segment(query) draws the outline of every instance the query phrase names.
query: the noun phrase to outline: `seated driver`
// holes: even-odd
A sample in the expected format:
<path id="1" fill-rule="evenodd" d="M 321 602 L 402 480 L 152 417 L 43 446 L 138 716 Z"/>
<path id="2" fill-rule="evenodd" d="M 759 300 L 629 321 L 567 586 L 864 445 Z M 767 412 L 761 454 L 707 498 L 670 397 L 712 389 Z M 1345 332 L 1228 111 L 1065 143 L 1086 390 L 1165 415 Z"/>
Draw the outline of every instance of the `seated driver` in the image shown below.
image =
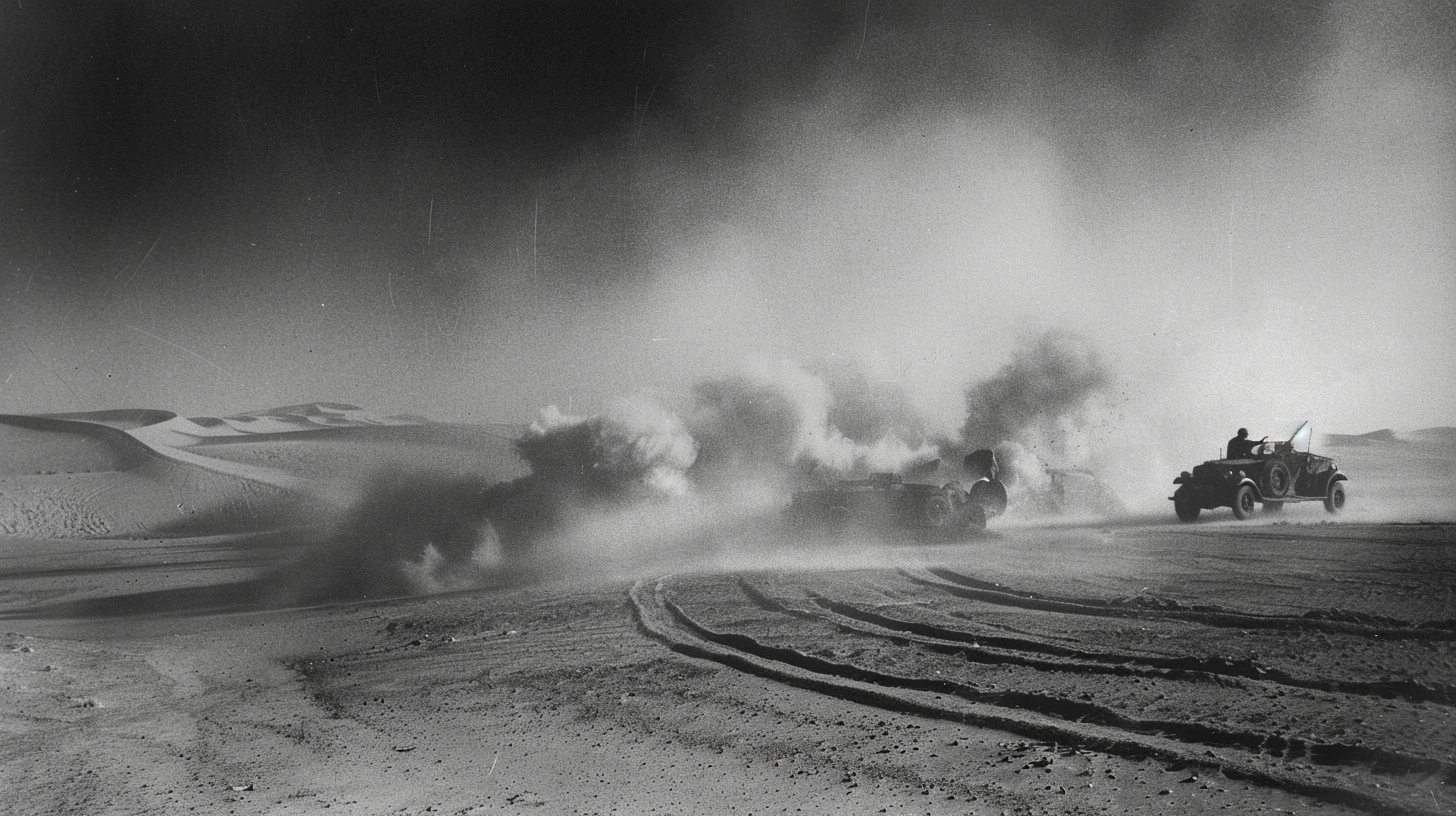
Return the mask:
<path id="1" fill-rule="evenodd" d="M 1226 459 L 1239 459 L 1251 457 L 1255 448 L 1267 440 L 1267 436 L 1257 441 L 1248 439 L 1249 431 L 1245 428 L 1239 428 L 1236 436 L 1228 441 Z"/>

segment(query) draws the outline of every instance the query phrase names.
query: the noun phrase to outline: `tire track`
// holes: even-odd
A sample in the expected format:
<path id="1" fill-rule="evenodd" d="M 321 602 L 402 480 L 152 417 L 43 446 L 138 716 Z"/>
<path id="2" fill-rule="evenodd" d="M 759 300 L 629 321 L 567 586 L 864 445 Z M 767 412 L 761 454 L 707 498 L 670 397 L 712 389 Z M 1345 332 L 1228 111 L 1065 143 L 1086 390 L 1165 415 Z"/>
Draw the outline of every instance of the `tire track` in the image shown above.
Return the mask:
<path id="1" fill-rule="evenodd" d="M 640 581 L 629 591 L 637 624 L 649 635 L 681 654 L 713 661 L 755 675 L 838 698 L 891 711 L 1003 730 L 1035 739 L 1058 742 L 1127 757 L 1150 757 L 1220 770 L 1228 777 L 1241 778 L 1319 799 L 1381 813 L 1436 813 L 1370 794 L 1352 780 L 1341 783 L 1321 781 L 1310 767 L 1299 768 L 1300 759 L 1315 765 L 1357 767 L 1373 773 L 1409 773 L 1438 774 L 1449 782 L 1456 779 L 1456 767 L 1440 760 L 1365 746 L 1315 742 L 1247 731 L 1232 731 L 1202 724 L 1136 718 L 1090 703 L 1019 691 L 987 691 L 953 680 L 905 676 L 832 660 L 786 647 L 766 644 L 747 633 L 718 631 L 694 619 L 667 596 L 666 577 L 652 582 Z"/>
<path id="2" fill-rule="evenodd" d="M 826 613 L 825 620 L 877 637 L 893 637 L 895 632 L 914 637 L 927 647 L 961 655 L 968 660 L 989 665 L 1017 665 L 1040 670 L 1076 674 L 1154 677 L 1173 680 L 1204 680 L 1217 683 L 1219 678 L 1248 680 L 1322 692 L 1456 706 L 1456 687 L 1448 684 L 1424 684 L 1414 680 L 1368 682 L 1302 677 L 1246 659 L 1238 660 L 1219 657 L 1161 657 L 1131 653 L 1085 651 L 1034 640 L 979 634 L 885 615 L 810 592 L 808 600 Z M 815 615 L 812 610 L 786 606 L 764 596 L 747 582 L 739 581 L 747 593 L 792 614 Z M 1048 660 L 1025 656 L 1029 653 L 1062 657 L 1068 660 Z M 856 626 L 856 622 L 873 628 Z"/>
<path id="3" fill-rule="evenodd" d="M 1014 590 L 1001 585 L 976 579 L 945 568 L 902 568 L 899 572 L 909 580 L 959 597 L 991 604 L 1030 610 L 1098 617 L 1178 620 L 1225 628 L 1312 631 L 1390 639 L 1456 640 L 1456 631 L 1444 621 L 1434 625 L 1419 625 L 1406 621 L 1338 610 L 1313 610 L 1301 616 L 1265 615 L 1235 611 L 1213 606 L 1186 606 L 1172 600 L 1124 601 L 1061 598 Z"/>

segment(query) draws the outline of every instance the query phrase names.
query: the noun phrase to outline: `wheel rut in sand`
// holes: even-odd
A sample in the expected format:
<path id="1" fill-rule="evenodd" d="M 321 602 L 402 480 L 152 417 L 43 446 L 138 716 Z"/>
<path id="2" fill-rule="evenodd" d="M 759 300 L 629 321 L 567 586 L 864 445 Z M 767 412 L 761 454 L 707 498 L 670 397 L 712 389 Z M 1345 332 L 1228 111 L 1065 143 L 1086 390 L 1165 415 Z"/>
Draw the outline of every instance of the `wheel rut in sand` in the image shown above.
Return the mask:
<path id="1" fill-rule="evenodd" d="M 1364 682 L 1297 676 L 1280 669 L 1264 666 L 1253 660 L 1195 656 L 1166 657 L 1129 653 L 1083 651 L 1033 639 L 987 636 L 919 622 L 903 620 L 816 595 L 810 600 L 840 626 L 875 637 L 911 637 L 926 648 L 952 652 L 969 661 L 996 665 L 1015 664 L 1043 670 L 1087 674 L 1106 674 L 1123 677 L 1140 676 L 1218 682 L 1220 678 L 1239 678 L 1262 681 L 1296 688 L 1384 698 L 1427 702 L 1447 706 L 1456 705 L 1456 687 L 1437 683 L 1427 684 L 1409 680 Z M 1046 661 L 1029 655 L 1048 654 L 1069 659 Z"/>
<path id="2" fill-rule="evenodd" d="M 833 580 L 815 581 L 800 575 L 668 577 L 635 585 L 630 596 L 641 628 L 676 651 L 800 688 L 891 711 L 985 727 L 1127 757 L 1148 757 L 1206 768 L 1306 796 L 1381 813 L 1437 813 L 1456 805 L 1446 790 L 1456 779 L 1439 725 L 1426 725 L 1431 752 L 1404 751 L 1387 733 L 1303 720 L 1303 709 L 1334 708 L 1350 721 L 1384 720 L 1389 708 L 1413 706 L 1412 725 L 1432 706 L 1449 715 L 1453 691 L 1447 686 L 1300 675 L 1283 666 L 1202 655 L 1083 647 L 1052 638 L 987 633 L 963 599 L 952 592 L 950 609 L 926 609 L 945 600 L 936 589 L 958 585 L 901 573 L 880 589 L 896 598 L 882 605 L 867 601 L 870 593 Z M 1175 610 L 1136 610 L 1139 618 L 1165 613 L 1171 626 L 1220 629 L 1223 618 L 1186 620 Z M 1051 601 L 1015 614 L 1059 618 L 1067 614 L 1059 605 L 1090 606 L 1083 602 Z M 1341 637 L 1360 637 L 1341 625 L 1332 628 Z M 902 595 L 907 589 L 925 594 L 928 601 Z M 1215 615 L 1250 616 L 1222 610 Z"/>
<path id="3" fill-rule="evenodd" d="M 1033 610 L 1079 615 L 1132 618 L 1158 617 L 1232 628 L 1302 630 L 1358 634 L 1382 638 L 1456 641 L 1456 626 L 1448 621 L 1420 625 L 1395 618 L 1345 612 L 1341 610 L 1312 610 L 1299 616 L 1254 614 L 1213 606 L 1184 606 L 1173 600 L 1142 597 L 1111 600 L 1061 598 L 1016 591 L 1001 585 L 976 579 L 955 571 L 939 568 L 921 570 L 901 568 L 901 572 L 914 581 L 943 591 L 979 601 Z"/>

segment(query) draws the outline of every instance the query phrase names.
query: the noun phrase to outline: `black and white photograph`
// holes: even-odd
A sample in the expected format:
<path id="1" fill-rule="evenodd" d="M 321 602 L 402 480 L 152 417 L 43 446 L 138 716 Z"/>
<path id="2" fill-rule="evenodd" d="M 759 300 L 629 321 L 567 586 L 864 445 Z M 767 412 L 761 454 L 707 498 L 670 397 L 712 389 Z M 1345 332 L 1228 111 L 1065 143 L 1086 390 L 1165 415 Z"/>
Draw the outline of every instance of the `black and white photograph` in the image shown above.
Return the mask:
<path id="1" fill-rule="evenodd" d="M 0 0 L 0 809 L 9 814 L 769 816 L 773 815 L 1456 814 L 1456 2 L 1431 0 Z"/>

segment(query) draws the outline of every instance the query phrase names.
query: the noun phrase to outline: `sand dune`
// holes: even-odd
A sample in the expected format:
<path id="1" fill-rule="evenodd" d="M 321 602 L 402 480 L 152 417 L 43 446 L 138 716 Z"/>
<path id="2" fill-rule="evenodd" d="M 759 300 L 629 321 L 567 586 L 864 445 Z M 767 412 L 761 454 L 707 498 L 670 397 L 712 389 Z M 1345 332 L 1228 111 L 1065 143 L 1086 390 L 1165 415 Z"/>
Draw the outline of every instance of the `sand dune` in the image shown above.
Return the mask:
<path id="1" fill-rule="evenodd" d="M 4 450 L 0 457 L 0 474 L 11 475 L 124 471 L 133 469 L 158 455 L 153 448 L 130 434 L 109 424 L 44 416 L 0 415 L 0 441 Z"/>
<path id="2" fill-rule="evenodd" d="M 427 419 L 414 415 L 382 416 L 353 406 L 331 403 L 312 403 L 240 413 L 224 417 L 203 416 L 187 418 L 161 411 L 149 412 L 150 422 L 139 422 L 127 428 L 134 436 L 150 444 L 172 447 L 186 447 L 207 440 L 217 440 L 244 435 L 253 436 L 315 432 L 321 429 L 399 427 L 434 424 Z M 84 419 L 91 415 L 74 415 L 78 419 Z"/>
<path id="3" fill-rule="evenodd" d="M 194 536 L 272 528 L 295 514 L 290 508 L 313 501 L 307 481 L 270 468 L 205 459 L 184 451 L 172 443 L 189 438 L 177 430 L 187 422 L 166 411 L 68 413 L 65 417 L 0 415 L 0 533 L 45 538 L 107 537 L 132 538 Z"/>
<path id="4" fill-rule="evenodd" d="M 1336 445 L 1341 445 L 1397 442 L 1398 438 L 1394 431 L 1390 429 L 1383 429 L 1363 434 L 1322 434 L 1325 444 Z"/>
<path id="5" fill-rule="evenodd" d="M 163 410 L 135 409 L 40 416 L 0 415 L 0 534 L 44 538 L 171 538 L 273 529 L 298 523 L 301 515 L 325 523 L 349 506 L 377 472 L 400 471 L 478 475 L 488 482 L 508 481 L 526 473 L 511 446 L 520 429 L 513 426 L 469 426 L 430 422 L 420 417 L 381 417 L 351 406 L 315 403 L 197 421 Z"/>
<path id="6" fill-rule="evenodd" d="M 226 418 L 247 422 L 251 419 L 277 419 L 291 424 L 303 421 L 326 426 L 349 425 L 355 426 L 424 424 L 430 421 L 417 415 L 381 415 L 349 404 L 322 402 L 311 403 L 248 411 Z"/>
<path id="7" fill-rule="evenodd" d="M 188 418 L 174 416 L 168 419 L 128 430 L 134 437 L 149 445 L 173 447 L 187 447 L 207 438 L 239 435 L 239 431 L 221 419 L 205 418 Z"/>
<path id="8" fill-rule="evenodd" d="M 1448 445 L 1456 445 L 1456 427 L 1430 427 L 1409 432 L 1409 438 L 1414 441 L 1434 443 Z"/>
<path id="9" fill-rule="evenodd" d="M 122 430 L 144 427 L 166 421 L 178 416 L 172 412 L 158 409 L 134 408 L 136 409 L 117 409 L 40 415 L 41 417 L 99 424 Z"/>

